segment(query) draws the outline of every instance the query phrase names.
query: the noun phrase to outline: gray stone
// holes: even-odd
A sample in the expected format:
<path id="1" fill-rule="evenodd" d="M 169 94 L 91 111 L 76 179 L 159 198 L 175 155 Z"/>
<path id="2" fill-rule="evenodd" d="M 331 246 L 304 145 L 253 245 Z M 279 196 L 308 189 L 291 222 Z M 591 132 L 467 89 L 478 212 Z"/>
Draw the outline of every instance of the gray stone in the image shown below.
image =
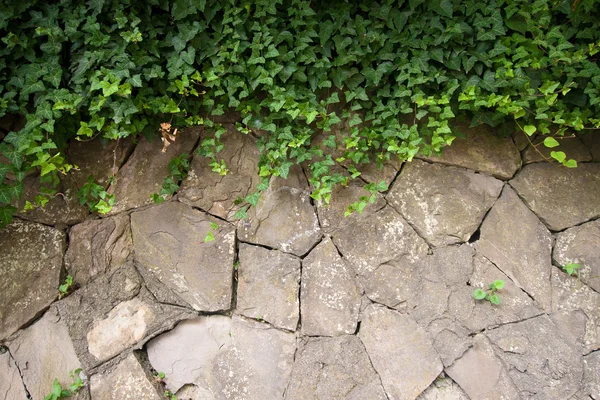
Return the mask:
<path id="1" fill-rule="evenodd" d="M 65 387 L 74 381 L 68 374 L 82 366 L 75 352 L 73 344 L 69 336 L 67 326 L 61 321 L 56 309 L 52 307 L 43 317 L 31 326 L 20 333 L 9 345 L 9 349 L 21 371 L 25 385 L 34 400 L 42 399 L 50 392 L 55 378 Z"/>
<path id="2" fill-rule="evenodd" d="M 229 309 L 231 305 L 232 293 L 232 274 L 235 251 L 235 231 L 233 226 L 189 206 L 176 202 L 168 202 L 146 210 L 132 213 L 131 218 L 136 262 L 150 272 L 180 298 L 196 310 L 208 311 L 212 312 Z M 209 231 L 213 232 L 215 240 L 204 242 Z M 218 228 L 213 230 L 210 223 L 218 224 Z"/>
<path id="3" fill-rule="evenodd" d="M 571 228 L 556 235 L 556 242 L 554 247 L 553 256 L 554 260 L 562 267 L 569 263 L 579 263 L 580 267 L 579 274 L 581 281 L 588 285 L 598 292 L 600 292 L 600 220 L 596 220 L 582 225 Z"/>
<path id="4" fill-rule="evenodd" d="M 3 353 L 0 349 L 0 399 L 5 400 L 25 400 L 27 397 L 19 371 L 14 360 L 8 351 Z"/>
<path id="5" fill-rule="evenodd" d="M 510 187 L 505 187 L 500 197 L 489 213 L 482 225 L 480 239 L 477 243 L 477 250 L 492 262 L 518 286 L 532 296 L 541 306 L 545 311 L 550 312 L 551 298 L 550 273 L 552 268 L 551 261 L 551 236 L 549 231 L 523 203 Z"/>
<path id="6" fill-rule="evenodd" d="M 238 237 L 243 241 L 251 243 L 264 245 L 299 256 L 306 254 L 321 238 L 321 231 L 317 216 L 310 200 L 307 180 L 300 166 L 296 165 L 291 168 L 287 179 L 276 177 L 272 178 L 270 186 L 261 196 L 256 207 L 252 207 L 249 211 L 247 220 L 241 220 L 238 224 Z"/>
<path id="7" fill-rule="evenodd" d="M 210 164 L 213 160 L 200 156 L 195 156 L 192 162 L 188 177 L 184 180 L 178 197 L 180 201 L 193 206 L 198 207 L 214 215 L 233 221 L 233 216 L 239 208 L 235 203 L 236 199 L 245 197 L 254 192 L 260 180 L 258 166 L 260 156 L 259 151 L 253 139 L 249 136 L 236 131 L 232 125 L 226 125 L 227 132 L 220 138 L 225 147 L 218 155 L 219 159 L 224 161 L 229 171 L 224 177 L 212 171 Z M 208 132 L 202 134 L 202 141 L 208 136 Z"/>
<path id="8" fill-rule="evenodd" d="M 65 259 L 65 265 L 68 273 L 73 276 L 74 282 L 80 285 L 84 285 L 98 275 L 113 271 L 126 264 L 132 257 L 133 250 L 129 216 L 125 215 L 96 220 L 90 220 L 72 227 L 69 232 L 69 246 Z"/>
<path id="9" fill-rule="evenodd" d="M 326 237 L 303 261 L 301 291 L 302 334 L 312 336 L 332 336 L 355 333 L 361 300 L 361 293 L 357 285 L 355 272 L 339 255 L 336 248 L 330 239 Z"/>
<path id="10" fill-rule="evenodd" d="M 355 336 L 341 336 L 334 338 L 308 338 L 300 342 L 295 359 L 290 384 L 286 391 L 285 400 L 310 399 L 333 400 L 387 400 L 379 379 L 372 366 L 361 341 Z"/>
<path id="11" fill-rule="evenodd" d="M 566 337 L 572 336 L 578 344 L 583 348 L 585 353 L 600 349 L 600 294 L 579 281 L 575 275 L 571 277 L 557 268 L 553 268 L 552 275 L 552 287 L 553 291 L 552 302 L 552 319 Z"/>
<path id="12" fill-rule="evenodd" d="M 600 399 L 600 352 L 594 352 L 584 357 L 584 375 L 585 389 L 586 393 L 594 400 Z"/>
<path id="13" fill-rule="evenodd" d="M 533 146 L 531 144 L 527 146 L 523 153 L 523 160 L 524 164 L 527 164 L 535 162 L 548 161 L 554 162 L 550 154 L 553 151 L 563 151 L 566 155 L 567 159 L 573 159 L 580 162 L 592 161 L 592 156 L 588 148 L 580 139 L 573 135 L 570 135 L 562 138 L 557 136 L 554 138 L 559 142 L 559 147 L 550 148 L 546 147 L 542 142 L 549 136 L 541 135 L 532 140 Z"/>
<path id="14" fill-rule="evenodd" d="M 466 393 L 454 382 L 448 378 L 437 378 L 431 386 L 424 391 L 416 400 L 470 400 Z"/>
<path id="15" fill-rule="evenodd" d="M 577 168 L 560 168 L 548 163 L 535 163 L 524 167 L 510 183 L 529 207 L 551 230 L 559 231 L 600 216 L 600 164 L 584 163 L 579 164 Z"/>
<path id="16" fill-rule="evenodd" d="M 478 228 L 485 214 L 495 202 L 502 188 L 502 182 L 491 177 L 452 167 L 435 164 L 430 164 L 419 160 L 415 160 L 405 166 L 387 196 L 389 202 L 427 241 L 435 246 L 440 246 L 462 242 L 466 242 Z"/>
<path id="17" fill-rule="evenodd" d="M 446 373 L 465 391 L 471 400 L 493 400 L 500 399 L 504 400 L 521 399 L 518 392 L 501 360 L 496 355 L 492 346 L 487 338 L 482 335 L 477 335 L 474 339 L 474 345 L 464 355 L 451 366 L 446 369 Z"/>
<path id="18" fill-rule="evenodd" d="M 144 206 L 152 203 L 151 195 L 160 191 L 164 179 L 169 176 L 168 165 L 173 158 L 183 153 L 190 153 L 199 138 L 199 129 L 186 129 L 179 133 L 175 142 L 170 145 L 164 153 L 162 152 L 163 144 L 157 137 L 151 142 L 141 137 L 133 153 L 118 173 L 113 184 L 109 188 L 108 192 L 115 195 L 115 203 L 109 215 Z"/>
<path id="19" fill-rule="evenodd" d="M 531 139 L 533 139 L 536 135 L 530 138 L 529 137 L 525 132 L 519 129 L 517 129 L 513 132 L 512 137 L 512 139 L 516 147 L 519 151 L 523 151 L 529 144 Z"/>
<path id="20" fill-rule="evenodd" d="M 132 266 L 126 266 L 114 272 L 101 276 L 57 303 L 61 317 L 68 327 L 76 352 L 86 371 L 93 373 L 100 364 L 114 357 L 121 358 L 131 350 L 140 348 L 152 337 L 170 328 L 179 321 L 196 315 L 184 308 L 158 303 L 155 298 L 143 285 L 140 277 Z"/>
<path id="21" fill-rule="evenodd" d="M 567 399 L 579 391 L 582 383 L 583 373 L 583 360 L 581 354 L 581 348 L 562 336 L 557 328 L 546 315 L 537 317 L 513 324 L 508 324 L 487 332 L 487 336 L 497 349 L 497 353 L 507 367 L 508 374 L 518 390 L 521 398 L 540 399 Z M 457 380 L 465 390 L 467 389 Z"/>
<path id="22" fill-rule="evenodd" d="M 593 158 L 593 162 L 600 162 L 600 135 L 595 132 L 588 133 L 582 132 L 578 132 L 578 136 L 581 140 L 587 147 L 591 153 Z"/>
<path id="23" fill-rule="evenodd" d="M 384 388 L 389 398 L 398 399 L 414 399 L 432 383 L 442 370 L 443 366 L 428 336 L 410 316 L 393 311 L 381 306 L 371 305 L 364 311 L 359 337 L 364 344 L 374 368 L 380 376 Z"/>
<path id="24" fill-rule="evenodd" d="M 66 236 L 63 232 L 56 229 L 35 223 L 27 222 L 15 219 L 10 225 L 0 231 L 0 248 L 2 252 L 0 259 L 0 343 L 21 327 L 29 322 L 52 303 L 58 296 L 59 281 L 66 244 Z"/>
<path id="25" fill-rule="evenodd" d="M 114 368 L 101 374 L 93 375 L 90 380 L 91 393 L 93 400 L 109 400 L 124 399 L 147 400 L 159 400 L 163 399 L 158 384 L 154 382 L 148 371 L 145 371 L 135 354 L 131 354 Z"/>
<path id="26" fill-rule="evenodd" d="M 427 245 L 401 216 L 392 207 L 384 207 L 383 209 L 371 215 L 362 216 L 339 230 L 331 237 L 334 243 L 344 257 L 360 276 L 367 277 L 381 265 L 394 260 L 401 260 L 407 262 L 415 262 L 426 256 L 428 249 Z"/>
<path id="27" fill-rule="evenodd" d="M 266 321 L 279 328 L 295 331 L 298 323 L 299 315 L 299 301 L 298 297 L 300 281 L 301 264 L 299 259 L 291 255 L 274 250 L 270 251 L 261 247 L 253 246 L 242 243 L 239 246 L 239 257 L 237 299 L 236 312 L 250 318 L 259 318 Z"/>
<path id="28" fill-rule="evenodd" d="M 210 391 L 192 384 L 188 384 L 183 387 L 175 394 L 177 399 L 186 400 L 214 400 L 215 398 Z"/>
<path id="29" fill-rule="evenodd" d="M 457 138 L 448 146 L 443 149 L 441 156 L 421 157 L 429 161 L 465 168 L 492 175 L 500 179 L 511 179 L 521 166 L 521 155 L 510 137 L 502 137 L 494 132 L 493 128 L 486 125 L 481 125 L 471 128 L 465 123 L 458 123 L 456 127 L 461 133 L 465 134 L 465 138 Z"/>

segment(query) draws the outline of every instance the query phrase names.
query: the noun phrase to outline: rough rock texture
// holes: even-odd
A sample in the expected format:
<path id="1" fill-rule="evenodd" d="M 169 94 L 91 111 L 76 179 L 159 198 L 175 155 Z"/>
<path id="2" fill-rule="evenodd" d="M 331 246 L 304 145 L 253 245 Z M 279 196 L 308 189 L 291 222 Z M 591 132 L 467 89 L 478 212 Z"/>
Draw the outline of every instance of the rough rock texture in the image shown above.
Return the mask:
<path id="1" fill-rule="evenodd" d="M 481 125 L 471 128 L 466 124 L 462 123 L 457 126 L 460 132 L 465 134 L 465 138 L 456 138 L 450 146 L 444 148 L 441 156 L 421 157 L 427 160 L 470 169 L 492 175 L 500 179 L 511 179 L 521 166 L 521 155 L 510 137 L 502 137 L 496 134 L 492 128 L 486 125 Z"/>
<path id="2" fill-rule="evenodd" d="M 497 350 L 498 355 L 507 367 L 508 374 L 518 390 L 521 398 L 542 399 L 568 399 L 578 391 L 583 377 L 583 364 L 580 347 L 573 344 L 563 336 L 547 316 L 543 315 L 538 317 L 513 324 L 508 324 L 488 332 L 487 335 Z"/>
<path id="3" fill-rule="evenodd" d="M 3 352 L 0 348 L 0 399 L 5 400 L 23 400 L 27 398 L 26 394 L 20 374 L 14 360 L 8 351 Z"/>
<path id="4" fill-rule="evenodd" d="M 581 281 L 600 292 L 600 220 L 596 220 L 567 230 L 556 235 L 556 241 L 553 253 L 553 258 L 561 267 L 569 263 L 580 263 L 579 273 Z"/>
<path id="5" fill-rule="evenodd" d="M 585 353 L 600 349 L 600 294 L 591 289 L 577 280 L 576 276 L 571 277 L 555 268 L 553 268 L 552 275 L 552 287 L 553 291 L 552 302 L 552 319 L 566 337 L 570 336 L 583 348 Z"/>
<path id="6" fill-rule="evenodd" d="M 562 230 L 600 216 L 600 164 L 584 163 L 579 164 L 577 168 L 559 168 L 548 163 L 535 163 L 524 167 L 510 183 L 515 189 L 519 195 L 537 216 L 552 230 L 557 231 Z"/>
<path id="7" fill-rule="evenodd" d="M 61 317 L 67 325 L 77 354 L 87 372 L 92 372 L 100 364 L 118 354 L 126 355 L 130 349 L 140 348 L 148 339 L 172 327 L 176 322 L 193 316 L 194 314 L 182 308 L 158 303 L 155 298 L 142 284 L 142 280 L 133 267 L 127 265 L 111 274 L 104 275 L 57 303 Z"/>
<path id="8" fill-rule="evenodd" d="M 131 354 L 114 368 L 101 374 L 93 375 L 90 380 L 91 393 L 93 400 L 107 400 L 124 399 L 147 400 L 159 400 L 163 399 L 159 388 L 147 371 L 145 371 L 135 354 Z"/>
<path id="9" fill-rule="evenodd" d="M 478 334 L 474 339 L 474 344 L 465 354 L 450 367 L 446 369 L 446 373 L 465 391 L 471 400 L 489 400 L 504 399 L 509 400 L 516 399 L 520 399 L 518 392 L 501 360 L 497 357 L 492 346 L 487 337 Z"/>
<path id="10" fill-rule="evenodd" d="M 387 400 L 379 379 L 373 368 L 362 343 L 356 336 L 341 336 L 336 338 L 309 338 L 301 341 L 295 358 L 290 384 L 286 391 L 285 400 L 308 399 L 337 400 Z"/>
<path id="11" fill-rule="evenodd" d="M 594 162 L 600 162 L 600 135 L 596 132 L 590 132 L 586 133 L 581 131 L 578 135 L 581 140 L 587 147 L 590 152 L 591 152 Z"/>
<path id="12" fill-rule="evenodd" d="M 241 243 L 239 247 L 239 257 L 237 299 L 236 312 L 250 318 L 260 318 L 279 328 L 295 331 L 298 323 L 299 315 L 299 304 L 298 295 L 300 280 L 301 263 L 299 259 L 291 255 L 275 250 L 270 251 L 264 248 Z"/>
<path id="13" fill-rule="evenodd" d="M 414 399 L 432 383 L 442 370 L 443 366 L 427 335 L 410 316 L 392 311 L 382 306 L 370 305 L 364 312 L 359 336 L 364 344 L 373 366 L 379 375 L 385 390 L 389 398 L 398 399 Z"/>
<path id="14" fill-rule="evenodd" d="M 511 188 L 505 187 L 500 197 L 489 213 L 482 225 L 480 239 L 477 244 L 477 250 L 496 265 L 503 272 L 510 277 L 513 282 L 528 293 L 542 306 L 545 311 L 550 311 L 551 297 L 550 275 L 551 269 L 551 236 L 549 231 L 523 203 Z"/>
<path id="15" fill-rule="evenodd" d="M 55 378 L 65 387 L 73 381 L 68 373 L 82 366 L 76 354 L 66 326 L 61 320 L 56 309 L 52 307 L 42 318 L 18 335 L 9 345 L 10 351 L 21 371 L 25 385 L 34 400 L 43 399 L 51 389 Z"/>
<path id="16" fill-rule="evenodd" d="M 470 400 L 466 393 L 454 382 L 448 378 L 437 378 L 431 386 L 425 390 L 416 400 Z"/>
<path id="17" fill-rule="evenodd" d="M 495 202 L 502 188 L 502 182 L 494 178 L 460 169 L 415 160 L 405 166 L 387 196 L 390 203 L 427 241 L 435 246 L 440 246 L 467 241 L 479 226 L 485 214 Z"/>
<path id="18" fill-rule="evenodd" d="M 594 352 L 584 357 L 584 378 L 585 390 L 590 397 L 595 400 L 600 399 L 600 352 Z"/>
<path id="19" fill-rule="evenodd" d="M 113 271 L 126 264 L 131 258 L 133 249 L 129 218 L 126 214 L 99 220 L 90 220 L 72 227 L 69 233 L 69 246 L 65 259 L 65 265 L 68 272 L 77 284 L 84 285 L 98 275 Z"/>
<path id="20" fill-rule="evenodd" d="M 256 207 L 249 209 L 249 218 L 238 223 L 238 236 L 242 241 L 269 246 L 299 256 L 306 254 L 321 238 L 321 230 L 317 216 L 310 200 L 307 180 L 300 166 L 296 165 L 291 168 L 287 179 L 274 177 L 268 190 L 262 194 Z"/>
<path id="21" fill-rule="evenodd" d="M 144 138 L 140 138 L 134 152 L 117 174 L 115 181 L 109 188 L 109 193 L 114 194 L 116 199 L 110 215 L 152 203 L 151 195 L 160 191 L 163 181 L 168 175 L 168 165 L 171 160 L 182 153 L 190 153 L 199 138 L 199 129 L 187 129 L 180 132 L 177 136 L 177 140 L 168 147 L 166 152 L 162 153 L 163 143 L 157 138 L 151 142 Z"/>
<path id="22" fill-rule="evenodd" d="M 535 148 L 530 145 L 523 151 L 523 162 L 527 164 L 535 162 L 545 161 L 549 159 L 552 160 L 550 154 L 553 151 L 563 151 L 566 155 L 567 159 L 573 159 L 580 162 L 592 161 L 592 156 L 588 148 L 580 139 L 575 136 L 559 137 L 554 138 L 560 143 L 559 147 L 549 148 L 543 145 L 543 140 L 548 137 L 542 134 L 531 142 L 536 146 Z"/>
<path id="23" fill-rule="evenodd" d="M 218 155 L 219 159 L 224 160 L 229 171 L 227 175 L 222 176 L 212 171 L 211 160 L 205 157 L 195 156 L 192 162 L 188 177 L 183 183 L 178 197 L 182 202 L 202 209 L 214 215 L 233 221 L 233 214 L 239 209 L 234 203 L 237 198 L 244 198 L 255 191 L 260 180 L 258 172 L 259 151 L 252 138 L 239 132 L 231 125 L 226 125 L 227 131 L 221 138 L 224 148 Z M 203 134 L 202 139 L 207 135 Z"/>
<path id="24" fill-rule="evenodd" d="M 136 262 L 151 273 L 181 299 L 195 309 L 210 312 L 230 309 L 232 294 L 232 275 L 235 246 L 235 231 L 233 226 L 186 205 L 176 202 L 169 202 L 143 211 L 132 213 L 131 218 Z M 209 231 L 213 232 L 215 241 L 204 242 Z M 216 223 L 219 227 L 213 231 L 211 227 L 211 223 Z"/>
<path id="25" fill-rule="evenodd" d="M 6 339 L 19 328 L 33 319 L 56 299 L 60 275 L 66 243 L 64 232 L 36 223 L 14 220 L 10 225 L 0 231 L 0 248 L 2 252 L 0 259 L 0 342 Z"/>
<path id="26" fill-rule="evenodd" d="M 340 256 L 332 241 L 327 237 L 303 260 L 301 294 L 302 334 L 310 336 L 332 336 L 355 333 L 361 300 L 361 293 L 357 285 L 354 271 Z"/>

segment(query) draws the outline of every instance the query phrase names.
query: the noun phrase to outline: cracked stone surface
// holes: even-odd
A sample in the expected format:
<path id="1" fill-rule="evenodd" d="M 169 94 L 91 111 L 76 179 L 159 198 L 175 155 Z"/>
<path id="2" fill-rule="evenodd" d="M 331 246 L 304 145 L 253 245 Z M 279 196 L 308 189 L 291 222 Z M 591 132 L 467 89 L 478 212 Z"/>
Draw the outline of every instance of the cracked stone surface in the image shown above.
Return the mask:
<path id="1" fill-rule="evenodd" d="M 51 307 L 42 318 L 20 333 L 8 346 L 13 357 L 20 369 L 23 376 L 23 380 L 28 391 L 35 400 L 44 398 L 51 389 L 55 378 L 65 387 L 73 381 L 68 373 L 82 366 L 77 356 L 66 325 L 62 321 L 55 307 Z"/>
<path id="2" fill-rule="evenodd" d="M 592 399 L 596 400 L 600 399 L 600 352 L 594 352 L 584 357 L 584 375 L 585 391 Z"/>
<path id="3" fill-rule="evenodd" d="M 488 214 L 481 227 L 481 234 L 480 239 L 477 243 L 477 250 L 492 262 L 517 285 L 533 297 L 545 311 L 550 311 L 551 303 L 551 295 L 550 274 L 552 266 L 551 261 L 551 236 L 549 231 L 527 207 L 510 187 L 505 187 L 500 197 Z"/>
<path id="4" fill-rule="evenodd" d="M 20 374 L 15 362 L 8 351 L 3 352 L 0 349 L 0 399 L 4 400 L 23 399 L 27 398 L 26 394 Z"/>
<path id="5" fill-rule="evenodd" d="M 600 216 L 600 169 L 600 164 L 584 163 L 579 164 L 577 168 L 559 168 L 548 163 L 534 163 L 524 167 L 510 183 L 532 211 L 553 231 L 559 231 L 587 221 Z"/>
<path id="6" fill-rule="evenodd" d="M 151 142 L 141 136 L 131 156 L 119 171 L 115 178 L 115 182 L 110 187 L 108 192 L 115 195 L 115 203 L 109 215 L 113 215 L 131 209 L 153 204 L 151 195 L 160 191 L 164 180 L 168 175 L 168 164 L 174 157 L 184 153 L 189 154 L 198 140 L 200 133 L 198 129 L 185 129 L 178 134 L 175 142 L 170 144 L 165 153 L 162 152 L 163 146 L 162 142 L 157 138 Z"/>
<path id="7" fill-rule="evenodd" d="M 600 220 L 596 220 L 567 230 L 556 235 L 556 241 L 553 252 L 553 258 L 561 267 L 569 263 L 580 263 L 579 273 L 581 281 L 588 285 L 598 292 L 600 292 Z"/>
<path id="8" fill-rule="evenodd" d="M 500 179 L 511 179 L 521 166 L 521 155 L 510 137 L 502 137 L 495 133 L 492 128 L 484 124 L 471 128 L 465 123 L 457 123 L 456 127 L 461 133 L 465 134 L 465 138 L 456 138 L 451 145 L 443 149 L 441 156 L 419 157 L 429 161 L 465 168 L 488 174 Z"/>
<path id="9" fill-rule="evenodd" d="M 299 321 L 299 304 L 298 293 L 300 285 L 300 278 L 301 264 L 299 259 L 291 255 L 275 250 L 268 250 L 264 248 L 240 243 L 239 248 L 239 258 L 240 264 L 238 268 L 237 312 L 249 318 L 260 318 L 279 328 L 295 331 Z"/>
<path id="10" fill-rule="evenodd" d="M 144 269 L 150 272 L 182 300 L 194 309 L 211 312 L 230 309 L 232 297 L 232 275 L 235 252 L 235 230 L 233 226 L 208 214 L 178 202 L 168 202 L 144 211 L 135 212 L 131 214 L 133 241 L 135 250 L 135 261 Z M 205 238 L 210 230 L 216 240 L 206 242 Z M 219 225 L 217 229 L 212 229 L 211 223 Z"/>
<path id="11" fill-rule="evenodd" d="M 544 140 L 547 136 L 539 136 L 531 142 L 536 146 L 535 148 L 530 145 L 529 144 L 523 153 L 523 160 L 524 164 L 549 160 L 552 160 L 550 154 L 553 151 L 563 151 L 566 155 L 567 159 L 573 159 L 579 162 L 583 162 L 592 161 L 592 155 L 587 147 L 578 137 L 569 135 L 562 138 L 560 137 L 555 137 L 560 146 L 553 148 L 548 148 L 542 144 Z"/>
<path id="12" fill-rule="evenodd" d="M 57 290 L 66 244 L 66 236 L 63 231 L 35 223 L 18 220 L 14 220 L 10 225 L 0 231 L 0 248 L 2 252 L 0 259 L 0 342 L 2 342 L 21 327 L 29 322 L 50 305 L 58 296 Z"/>
<path id="13" fill-rule="evenodd" d="M 121 215 L 104 219 L 87 221 L 73 227 L 69 232 L 69 247 L 66 253 L 65 266 L 76 284 L 85 285 L 96 276 L 113 271 L 126 264 L 132 257 L 133 248 L 129 216 L 125 215 Z"/>
<path id="14" fill-rule="evenodd" d="M 195 156 L 191 164 L 188 177 L 183 181 L 178 197 L 182 202 L 202 209 L 216 216 L 233 221 L 233 216 L 239 208 L 235 204 L 236 198 L 244 198 L 255 191 L 257 186 L 260 181 L 258 173 L 258 164 L 260 157 L 259 151 L 253 139 L 236 131 L 233 125 L 225 125 L 227 131 L 220 139 L 225 147 L 219 154 L 219 159 L 224 160 L 229 171 L 224 177 L 212 171 L 211 160 L 205 157 Z M 206 133 L 201 134 L 201 140 L 205 139 Z"/>
<path id="15" fill-rule="evenodd" d="M 591 153 L 594 162 L 600 162 L 600 140 L 598 140 L 598 135 L 594 132 L 584 133 L 586 132 L 579 132 L 578 136 L 582 142 L 586 145 L 588 149 Z"/>
<path id="16" fill-rule="evenodd" d="M 354 271 L 339 254 L 332 241 L 328 237 L 315 247 L 303 261 L 301 292 L 302 334 L 310 336 L 332 336 L 354 333 L 356 329 L 359 309 L 361 304 L 361 293 L 357 284 Z"/>
<path id="17" fill-rule="evenodd" d="M 387 196 L 389 202 L 428 242 L 435 246 L 440 246 L 463 242 L 467 241 L 477 229 L 486 213 L 495 202 L 502 188 L 502 182 L 491 177 L 456 168 L 415 160 L 405 166 Z"/>
<path id="18" fill-rule="evenodd" d="M 300 166 L 296 165 L 291 168 L 287 179 L 276 177 L 272 178 L 270 187 L 261 196 L 256 207 L 249 210 L 248 218 L 239 222 L 237 232 L 241 241 L 268 246 L 299 256 L 306 254 L 321 238 L 321 230 L 315 210 L 310 200 L 307 180 Z"/>
<path id="19" fill-rule="evenodd" d="M 437 378 L 431 386 L 425 390 L 416 400 L 470 400 L 466 393 L 454 382 L 448 378 Z"/>
<path id="20" fill-rule="evenodd" d="M 162 400 L 161 390 L 154 381 L 149 372 L 144 369 L 136 355 L 132 353 L 119 363 L 115 368 L 100 374 L 93 375 L 90 379 L 90 383 L 91 393 L 93 400 L 135 399 L 138 400 Z"/>
<path id="21" fill-rule="evenodd" d="M 378 377 L 373 368 L 363 345 L 356 336 L 345 335 L 334 338 L 311 338 L 303 339 L 300 343 L 294 363 L 290 384 L 286 391 L 285 400 L 305 399 L 340 400 L 361 400 L 365 399 L 380 400 L 387 399 Z"/>
<path id="22" fill-rule="evenodd" d="M 443 369 L 441 361 L 428 336 L 410 316 L 393 311 L 381 306 L 371 305 L 364 312 L 359 337 L 364 344 L 374 368 L 380 377 L 387 396 L 394 399 L 414 399 L 430 385 Z"/>

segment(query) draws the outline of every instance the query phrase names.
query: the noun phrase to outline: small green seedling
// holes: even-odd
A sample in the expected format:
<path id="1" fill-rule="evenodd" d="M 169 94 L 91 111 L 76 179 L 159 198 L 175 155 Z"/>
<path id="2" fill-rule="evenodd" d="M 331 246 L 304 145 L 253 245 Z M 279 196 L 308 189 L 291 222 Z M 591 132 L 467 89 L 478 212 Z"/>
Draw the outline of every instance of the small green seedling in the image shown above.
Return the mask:
<path id="1" fill-rule="evenodd" d="M 78 391 L 85 385 L 80 375 L 82 370 L 79 368 L 73 371 L 70 371 L 70 375 L 74 382 L 70 384 L 68 389 L 64 389 L 58 380 L 59 379 L 55 379 L 53 385 L 51 393 L 45 396 L 43 400 L 58 400 L 70 397 L 78 393 Z"/>
<path id="2" fill-rule="evenodd" d="M 476 289 L 473 293 L 473 297 L 477 300 L 482 300 L 484 299 L 489 301 L 493 304 L 497 305 L 501 303 L 501 299 L 497 292 L 499 290 L 503 288 L 506 283 L 502 280 L 496 280 L 492 283 L 491 283 L 488 289 L 484 290 L 480 288 Z"/>
<path id="3" fill-rule="evenodd" d="M 170 391 L 169 390 L 165 390 L 164 395 L 166 397 L 170 400 L 177 400 L 177 396 Z"/>
<path id="4" fill-rule="evenodd" d="M 68 275 L 65 280 L 65 283 L 59 286 L 58 291 L 59 289 L 59 299 L 61 299 L 68 294 L 72 286 L 73 282 L 73 277 L 70 275 Z"/>
<path id="5" fill-rule="evenodd" d="M 215 239 L 213 231 L 218 229 L 219 227 L 219 225 L 211 221 L 210 226 L 211 227 L 207 233 L 206 237 L 204 239 L 205 244 L 207 242 L 214 241 Z"/>
<path id="6" fill-rule="evenodd" d="M 577 275 L 577 278 L 580 279 L 580 271 L 581 265 L 578 263 L 572 263 L 570 262 L 565 264 L 562 268 L 569 276 Z"/>

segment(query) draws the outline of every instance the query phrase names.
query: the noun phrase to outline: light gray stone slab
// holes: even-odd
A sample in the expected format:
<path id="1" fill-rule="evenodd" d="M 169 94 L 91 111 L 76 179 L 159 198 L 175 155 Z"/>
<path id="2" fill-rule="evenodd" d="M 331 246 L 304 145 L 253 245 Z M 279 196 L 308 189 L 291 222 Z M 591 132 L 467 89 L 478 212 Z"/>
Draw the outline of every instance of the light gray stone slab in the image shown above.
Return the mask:
<path id="1" fill-rule="evenodd" d="M 440 373 L 443 367 L 438 355 L 432 345 L 428 336 L 410 316 L 393 311 L 381 306 L 371 305 L 364 311 L 359 336 L 365 347 L 375 370 L 379 375 L 386 393 L 389 398 L 401 400 L 406 399 L 414 399 L 430 385 Z"/>
<path id="2" fill-rule="evenodd" d="M 328 237 L 318 244 L 303 261 L 301 291 L 302 334 L 310 336 L 332 336 L 355 333 L 361 300 L 361 292 L 357 284 L 355 271 L 342 259 L 333 243 Z"/>
<path id="3" fill-rule="evenodd" d="M 299 259 L 291 255 L 275 250 L 268 250 L 264 248 L 240 243 L 238 253 L 240 264 L 238 268 L 238 279 L 236 312 L 250 318 L 259 318 L 266 321 L 279 328 L 295 331 L 298 323 L 299 315 L 299 295 L 301 263 Z"/>
<path id="4" fill-rule="evenodd" d="M 5 400 L 25 400 L 27 397 L 18 368 L 14 360 L 8 351 L 2 353 L 2 349 L 0 349 L 0 399 Z"/>
<path id="5" fill-rule="evenodd" d="M 584 392 L 588 395 L 594 400 L 600 399 L 600 352 L 594 352 L 584 357 L 584 377 L 585 387 Z"/>
<path id="6" fill-rule="evenodd" d="M 214 312 L 229 309 L 231 305 L 232 293 L 232 275 L 235 252 L 235 230 L 233 226 L 208 214 L 178 202 L 168 202 L 143 211 L 135 212 L 131 214 L 133 240 L 135 251 L 135 260 L 142 267 L 149 271 L 181 299 L 197 310 Z M 213 233 L 215 240 L 204 242 L 209 231 Z M 217 229 L 212 230 L 211 223 L 219 225 Z"/>
<path id="7" fill-rule="evenodd" d="M 435 246 L 440 246 L 463 242 L 467 241 L 478 228 L 485 214 L 495 202 L 503 186 L 502 182 L 494 178 L 453 167 L 427 163 L 419 160 L 415 160 L 405 166 L 387 196 L 389 202 L 428 242 Z"/>
<path id="8" fill-rule="evenodd" d="M 484 256 L 492 262 L 517 285 L 533 297 L 546 312 L 550 311 L 551 299 L 550 273 L 552 268 L 551 261 L 551 236 L 549 231 L 525 205 L 510 187 L 505 187 L 500 197 L 488 214 L 481 227 L 480 239 L 477 243 L 477 250 Z"/>
<path id="9" fill-rule="evenodd" d="M 383 400 L 387 399 L 378 377 L 373 368 L 362 343 L 356 336 L 347 335 L 334 338 L 312 338 L 304 339 L 300 344 L 295 358 L 290 385 L 286 389 L 285 400 L 310 399 L 335 400 Z"/>
<path id="10" fill-rule="evenodd" d="M 437 379 L 416 399 L 419 400 L 470 400 L 466 393 L 454 382 L 446 377 Z"/>
<path id="11" fill-rule="evenodd" d="M 559 168 L 549 163 L 535 163 L 524 167 L 510 183 L 532 211 L 553 231 L 559 231 L 595 218 L 600 217 L 600 164 L 588 163 L 581 163 L 575 168 Z"/>
<path id="12" fill-rule="evenodd" d="M 58 296 L 59 281 L 66 244 L 66 235 L 62 231 L 39 224 L 15 219 L 10 225 L 0 231 L 0 248 L 2 252 L 0 259 L 0 343 L 6 339 L 21 327 L 29 322 L 50 305 Z"/>

